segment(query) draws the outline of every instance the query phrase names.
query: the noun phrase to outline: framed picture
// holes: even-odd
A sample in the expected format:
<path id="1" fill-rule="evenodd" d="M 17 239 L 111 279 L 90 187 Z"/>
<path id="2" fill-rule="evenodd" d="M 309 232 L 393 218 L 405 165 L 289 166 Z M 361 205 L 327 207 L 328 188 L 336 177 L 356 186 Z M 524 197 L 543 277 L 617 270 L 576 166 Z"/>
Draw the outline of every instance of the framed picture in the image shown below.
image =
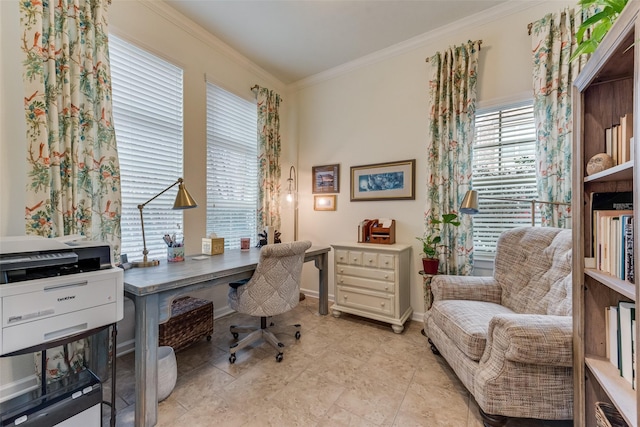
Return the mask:
<path id="1" fill-rule="evenodd" d="M 319 211 L 336 211 L 336 195 L 322 195 L 320 196 L 314 196 L 314 210 Z"/>
<path id="2" fill-rule="evenodd" d="M 356 166 L 351 166 L 351 201 L 407 200 L 415 200 L 415 159 L 410 160 L 375 164 Z"/>
<path id="3" fill-rule="evenodd" d="M 316 194 L 321 193 L 339 193 L 339 164 L 333 164 L 335 165 L 317 166 L 312 167 L 312 176 L 313 182 L 312 193 Z"/>

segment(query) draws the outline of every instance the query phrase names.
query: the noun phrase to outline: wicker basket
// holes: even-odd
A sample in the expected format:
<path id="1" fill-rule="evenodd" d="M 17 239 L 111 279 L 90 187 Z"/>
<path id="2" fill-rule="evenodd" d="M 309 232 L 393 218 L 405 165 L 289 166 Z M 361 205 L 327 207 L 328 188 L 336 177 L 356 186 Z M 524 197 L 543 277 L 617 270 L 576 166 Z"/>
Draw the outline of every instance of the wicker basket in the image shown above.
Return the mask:
<path id="1" fill-rule="evenodd" d="M 171 346 L 176 352 L 205 337 L 210 341 L 213 330 L 213 302 L 206 300 L 187 296 L 179 298 L 173 301 L 171 318 L 166 322 L 159 325 L 159 346 Z"/>
<path id="2" fill-rule="evenodd" d="M 604 402 L 596 402 L 595 405 L 596 422 L 598 427 L 628 427 L 628 425 L 614 406 L 608 403 Z"/>

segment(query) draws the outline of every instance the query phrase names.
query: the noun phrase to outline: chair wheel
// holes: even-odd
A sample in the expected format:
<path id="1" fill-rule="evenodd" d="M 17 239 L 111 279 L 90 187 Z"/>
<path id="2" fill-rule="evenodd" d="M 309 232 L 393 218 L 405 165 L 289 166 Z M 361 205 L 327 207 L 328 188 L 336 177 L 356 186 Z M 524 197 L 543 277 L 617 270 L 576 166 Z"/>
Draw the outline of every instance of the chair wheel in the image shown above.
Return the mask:
<path id="1" fill-rule="evenodd" d="M 210 336 L 209 334 L 206 338 L 208 342 L 209 341 L 210 342 L 212 338 L 211 334 Z"/>
<path id="2" fill-rule="evenodd" d="M 238 333 L 234 332 L 232 332 L 232 335 L 234 339 L 238 339 L 239 335 Z"/>
<path id="3" fill-rule="evenodd" d="M 276 356 L 276 360 L 278 363 L 282 361 L 283 359 L 283 353 L 278 353 Z"/>
<path id="4" fill-rule="evenodd" d="M 229 357 L 229 360 L 230 364 L 234 364 L 236 360 L 236 358 L 235 354 L 231 354 Z"/>
<path id="5" fill-rule="evenodd" d="M 295 339 L 298 340 L 300 339 L 301 335 L 300 331 L 296 331 L 295 334 Z"/>

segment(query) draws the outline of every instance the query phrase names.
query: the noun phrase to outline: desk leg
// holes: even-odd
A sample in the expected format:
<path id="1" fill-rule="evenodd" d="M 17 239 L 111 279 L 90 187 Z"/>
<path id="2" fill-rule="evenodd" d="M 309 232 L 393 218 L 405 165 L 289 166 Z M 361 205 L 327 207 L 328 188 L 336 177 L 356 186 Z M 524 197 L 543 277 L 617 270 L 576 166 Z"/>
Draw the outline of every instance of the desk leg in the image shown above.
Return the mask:
<path id="1" fill-rule="evenodd" d="M 134 301 L 135 305 L 135 388 L 136 395 L 135 406 L 135 427 L 155 426 L 157 422 L 157 382 L 158 378 L 157 365 L 158 336 L 159 332 L 158 325 L 159 311 L 157 294 L 152 294 L 145 296 L 137 296 Z"/>
<path id="2" fill-rule="evenodd" d="M 315 266 L 318 270 L 319 280 L 319 315 L 328 315 L 328 253 L 326 252 L 318 256 L 315 260 Z"/>

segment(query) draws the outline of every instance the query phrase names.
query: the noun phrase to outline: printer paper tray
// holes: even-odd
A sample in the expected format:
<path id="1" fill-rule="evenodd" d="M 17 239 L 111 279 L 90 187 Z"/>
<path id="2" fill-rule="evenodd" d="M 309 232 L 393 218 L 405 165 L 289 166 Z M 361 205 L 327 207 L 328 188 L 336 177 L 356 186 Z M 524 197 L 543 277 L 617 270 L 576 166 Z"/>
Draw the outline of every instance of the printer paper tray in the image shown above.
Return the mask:
<path id="1" fill-rule="evenodd" d="M 104 305 L 53 317 L 3 328 L 2 341 L 0 348 L 0 355 L 12 352 L 39 344 L 57 340 L 64 337 L 73 335 L 108 324 L 112 323 L 116 320 L 117 304 L 113 303 Z"/>

